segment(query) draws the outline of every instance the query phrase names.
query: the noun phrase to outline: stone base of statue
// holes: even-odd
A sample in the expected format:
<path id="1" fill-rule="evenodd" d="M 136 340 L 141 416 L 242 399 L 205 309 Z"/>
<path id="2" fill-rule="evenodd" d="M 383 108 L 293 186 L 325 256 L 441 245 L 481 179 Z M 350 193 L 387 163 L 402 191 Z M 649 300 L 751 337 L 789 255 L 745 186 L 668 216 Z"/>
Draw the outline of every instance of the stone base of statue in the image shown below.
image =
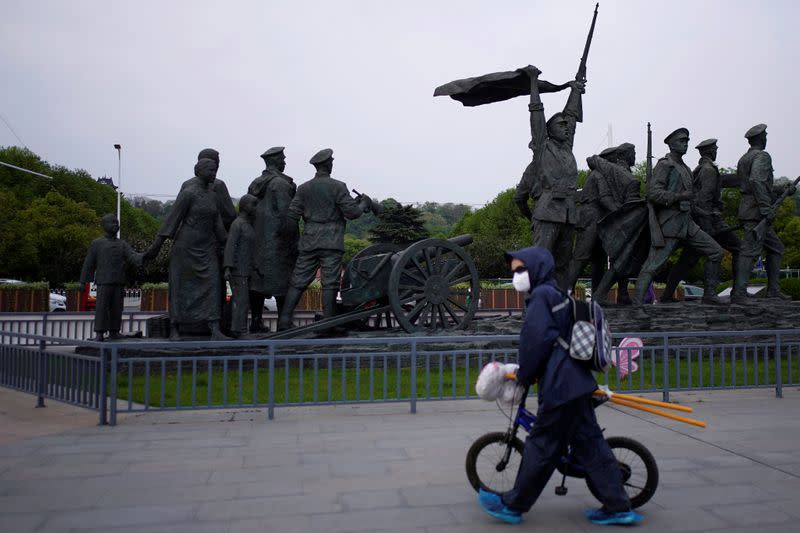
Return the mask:
<path id="1" fill-rule="evenodd" d="M 732 332 L 797 328 L 800 323 L 800 301 L 787 301 L 763 298 L 752 298 L 746 306 L 734 305 L 706 305 L 701 303 L 685 302 L 646 305 L 643 312 L 637 313 L 633 306 L 610 305 L 603 308 L 613 333 L 701 332 Z M 327 353 L 340 353 L 408 351 L 407 344 L 402 342 L 402 338 L 423 336 L 432 337 L 518 335 L 523 322 L 522 311 L 491 312 L 487 310 L 478 313 L 466 329 L 408 332 L 401 328 L 376 328 L 354 323 L 336 333 L 311 333 L 306 336 L 320 339 L 348 337 L 356 339 L 373 339 L 398 338 L 397 345 L 379 341 L 374 344 L 329 345 L 324 348 Z M 185 347 L 179 341 L 157 348 L 147 347 L 144 342 L 163 339 L 149 337 L 159 327 L 168 334 L 168 320 L 163 319 L 152 322 L 142 346 L 120 350 L 123 357 L 147 357 L 219 355 L 219 349 L 210 344 L 207 348 Z M 739 343 L 747 341 L 746 337 L 728 337 L 716 335 L 686 337 L 693 344 L 710 344 Z M 225 354 L 267 354 L 267 347 L 225 347 Z M 516 347 L 516 342 L 477 341 L 470 345 L 475 348 Z M 308 346 L 283 346 L 280 353 L 314 353 L 320 347 Z M 453 348 L 453 343 L 448 341 L 426 343 L 426 350 L 448 350 Z M 256 340 L 269 338 L 271 333 L 249 335 L 237 340 Z M 78 348 L 79 353 L 96 354 L 100 351 L 95 348 Z M 206 332 L 204 337 L 182 337 L 186 341 L 208 341 Z M 660 338 L 650 338 L 646 343 L 660 342 Z M 465 348 L 464 343 L 459 343 L 458 348 Z M 670 336 L 673 343 L 676 337 Z"/>
<path id="2" fill-rule="evenodd" d="M 749 298 L 747 305 L 708 305 L 698 302 L 657 303 L 643 306 L 643 313 L 637 312 L 633 307 L 612 305 L 603 308 L 613 332 L 671 332 L 694 331 L 729 331 L 790 329 L 797 328 L 800 323 L 800 301 L 789 301 L 767 298 Z M 717 336 L 706 338 L 698 337 L 697 342 L 703 344 L 720 343 L 721 339 Z"/>

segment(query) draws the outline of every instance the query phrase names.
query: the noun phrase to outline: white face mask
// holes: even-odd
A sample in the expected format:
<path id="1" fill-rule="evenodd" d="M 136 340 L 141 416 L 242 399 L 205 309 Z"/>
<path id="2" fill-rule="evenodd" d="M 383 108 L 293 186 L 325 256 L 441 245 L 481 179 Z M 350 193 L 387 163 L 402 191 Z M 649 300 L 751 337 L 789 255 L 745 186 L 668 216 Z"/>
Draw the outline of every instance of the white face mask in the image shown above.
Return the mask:
<path id="1" fill-rule="evenodd" d="M 512 284 L 516 291 L 524 293 L 529 292 L 531 288 L 529 274 L 528 271 L 513 273 Z"/>

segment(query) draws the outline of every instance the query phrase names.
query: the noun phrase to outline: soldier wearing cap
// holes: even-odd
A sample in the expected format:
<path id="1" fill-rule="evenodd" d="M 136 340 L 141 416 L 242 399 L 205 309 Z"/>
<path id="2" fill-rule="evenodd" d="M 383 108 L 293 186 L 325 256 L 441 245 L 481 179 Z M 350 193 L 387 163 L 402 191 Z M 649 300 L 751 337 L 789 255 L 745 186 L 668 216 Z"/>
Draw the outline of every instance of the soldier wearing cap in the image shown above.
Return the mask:
<path id="1" fill-rule="evenodd" d="M 736 273 L 741 243 L 737 235 L 725 222 L 722 216 L 723 204 L 721 200 L 721 188 L 738 187 L 738 178 L 736 174 L 721 173 L 715 163 L 718 149 L 717 139 L 711 138 L 699 143 L 696 147 L 700 155 L 699 163 L 693 172 L 693 190 L 695 195 L 692 204 L 692 218 L 702 230 L 710 235 L 715 241 L 732 254 L 732 262 L 734 274 L 734 283 L 736 283 Z M 674 291 L 687 272 L 699 259 L 699 255 L 690 248 L 684 248 L 678 261 L 670 271 L 661 300 L 662 304 L 674 301 Z"/>
<path id="2" fill-rule="evenodd" d="M 633 305 L 641 306 L 646 292 L 656 273 L 662 268 L 677 245 L 681 243 L 694 249 L 700 254 L 706 256 L 703 303 L 720 304 L 719 299 L 716 295 L 716 289 L 719 279 L 720 264 L 723 253 L 721 247 L 690 218 L 691 202 L 694 195 L 692 181 L 692 172 L 682 159 L 688 149 L 689 131 L 685 128 L 679 128 L 668 135 L 663 141 L 669 146 L 670 152 L 658 161 L 653 171 L 653 177 L 647 184 L 647 199 L 650 212 L 650 221 L 651 243 L 650 250 L 637 279 Z"/>
<path id="3" fill-rule="evenodd" d="M 357 218 L 372 208 L 372 200 L 366 195 L 362 194 L 357 201 L 351 197 L 346 184 L 331 177 L 334 157 L 332 149 L 322 149 L 308 161 L 317 169 L 314 178 L 300 185 L 288 209 L 287 218 L 296 223 L 302 218 L 305 225 L 299 243 L 299 254 L 293 271 L 284 306 L 280 313 L 278 330 L 290 329 L 293 312 L 303 292 L 313 279 L 318 268 L 321 270 L 323 315 L 327 318 L 335 314 L 336 295 L 340 285 L 341 261 L 344 249 L 344 236 L 346 220 Z"/>
<path id="4" fill-rule="evenodd" d="M 582 95 L 585 91 L 585 82 L 576 80 L 568 82 L 571 91 L 563 111 L 556 113 L 545 122 L 544 108 L 539 95 L 538 77 L 541 72 L 535 67 L 529 66 L 524 69 L 531 78 L 531 86 L 529 110 L 532 141 L 529 146 L 533 152 L 532 160 L 526 169 L 516 189 L 515 202 L 523 216 L 531 220 L 533 245 L 544 248 L 551 252 L 555 260 L 555 269 L 557 280 L 562 289 L 568 289 L 568 276 L 575 226 L 578 222 L 576 206 L 576 194 L 578 178 L 577 163 L 572 152 L 576 123 L 582 121 Z M 528 203 L 529 197 L 534 199 L 534 208 L 532 213 Z"/>
<path id="5" fill-rule="evenodd" d="M 738 216 L 744 227 L 744 235 L 736 278 L 737 283 L 731 295 L 731 303 L 742 304 L 748 302 L 746 289 L 752 267 L 757 257 L 766 251 L 767 297 L 791 299 L 789 295 L 782 293 L 779 286 L 779 278 L 784 246 L 771 224 L 777 213 L 776 199 L 786 190 L 786 185 L 774 185 L 771 155 L 765 151 L 767 140 L 766 124 L 759 124 L 749 129 L 745 134 L 751 147 L 740 159 L 736 168 L 742 194 L 739 206 Z M 790 194 L 796 193 L 796 187 L 792 184 L 788 184 Z"/>
<path id="6" fill-rule="evenodd" d="M 254 263 L 259 269 L 252 274 L 250 284 L 251 332 L 263 331 L 263 306 L 265 297 L 275 297 L 278 313 L 282 310 L 292 273 L 298 254 L 298 243 L 299 235 L 297 221 L 288 217 L 288 209 L 297 189 L 293 179 L 284 173 L 286 165 L 285 147 L 275 145 L 260 155 L 266 165 L 262 174 L 253 180 L 247 191 L 258 199 L 254 224 L 255 236 Z"/>
<path id="7" fill-rule="evenodd" d="M 635 163 L 635 146 L 630 143 L 623 143 L 616 148 L 608 161 L 601 157 L 594 156 L 587 158 L 587 164 L 601 172 L 603 179 L 598 181 L 599 201 L 605 211 L 597 220 L 605 219 L 603 224 L 598 224 L 597 233 L 606 254 L 612 258 L 611 268 L 605 273 L 599 281 L 595 281 L 593 275 L 592 294 L 593 300 L 601 304 L 607 304 L 607 295 L 614 282 L 618 282 L 617 304 L 630 304 L 631 300 L 628 291 L 628 270 L 619 268 L 619 264 L 632 265 L 628 257 L 633 257 L 637 247 L 626 245 L 616 246 L 623 243 L 619 235 L 640 235 L 641 224 L 628 222 L 626 217 L 631 217 L 630 211 L 643 208 L 639 191 L 639 181 L 633 176 L 631 169 Z M 632 230 L 621 232 L 616 230 L 622 225 L 627 227 L 633 224 Z M 607 215 L 616 214 L 612 223 Z M 615 257 L 620 254 L 626 254 L 623 258 Z M 638 242 L 637 238 L 632 238 L 631 242 Z"/>
<path id="8" fill-rule="evenodd" d="M 574 286 L 584 266 L 591 260 L 592 270 L 592 287 L 596 287 L 605 269 L 607 258 L 597 234 L 597 222 L 614 207 L 605 202 L 600 195 L 600 184 L 608 179 L 599 168 L 593 167 L 586 177 L 583 186 L 578 195 L 576 234 L 575 244 L 569 266 L 569 270 L 566 281 L 569 288 Z M 610 147 L 603 150 L 599 157 L 608 162 L 615 159 L 617 147 Z"/>

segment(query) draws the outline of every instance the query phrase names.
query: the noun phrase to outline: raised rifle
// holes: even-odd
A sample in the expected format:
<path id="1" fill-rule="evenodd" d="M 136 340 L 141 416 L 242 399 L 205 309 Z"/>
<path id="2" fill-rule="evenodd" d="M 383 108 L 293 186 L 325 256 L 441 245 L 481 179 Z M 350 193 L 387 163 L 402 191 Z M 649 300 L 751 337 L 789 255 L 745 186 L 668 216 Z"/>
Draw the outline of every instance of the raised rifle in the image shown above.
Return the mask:
<path id="1" fill-rule="evenodd" d="M 583 53 L 578 70 L 575 77 L 575 80 L 584 82 L 586 81 L 587 63 L 588 55 L 592 40 L 599 6 L 599 1 L 595 8 L 592 21 L 585 45 Z"/>
<path id="2" fill-rule="evenodd" d="M 648 209 L 651 240 L 652 246 L 661 247 L 665 246 L 663 235 L 659 222 L 652 204 L 648 201 L 647 203 Z M 646 167 L 646 172 L 645 181 L 648 187 L 650 186 L 653 172 L 652 161 L 653 157 L 652 152 L 652 136 L 651 125 L 648 121 L 647 126 L 647 144 Z"/>
<path id="3" fill-rule="evenodd" d="M 646 168 L 645 183 L 650 182 L 652 175 L 652 169 L 653 171 L 652 162 L 653 157 L 652 152 L 652 136 L 651 125 L 648 121 L 647 126 L 647 147 L 646 164 Z"/>
<path id="4" fill-rule="evenodd" d="M 759 241 L 763 241 L 765 237 L 768 225 L 771 223 L 780 206 L 789 195 L 789 191 L 791 187 L 787 187 L 773 204 L 772 203 L 771 211 L 774 215 L 763 218 L 753 229 Z M 796 188 L 800 181 L 800 176 L 794 180 L 793 184 Z"/>

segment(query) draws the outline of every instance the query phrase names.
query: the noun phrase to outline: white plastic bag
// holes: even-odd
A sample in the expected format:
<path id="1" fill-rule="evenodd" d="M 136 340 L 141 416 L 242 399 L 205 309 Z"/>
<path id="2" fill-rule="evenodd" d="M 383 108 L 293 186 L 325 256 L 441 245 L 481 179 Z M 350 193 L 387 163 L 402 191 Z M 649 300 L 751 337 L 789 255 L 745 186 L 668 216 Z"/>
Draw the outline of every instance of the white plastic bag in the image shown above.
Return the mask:
<path id="1" fill-rule="evenodd" d="M 481 399 L 488 401 L 494 401 L 498 400 L 503 403 L 512 405 L 518 403 L 522 396 L 522 388 L 518 386 L 517 381 L 505 379 L 507 374 L 515 374 L 520 366 L 512 363 L 504 364 L 495 361 L 487 364 L 480 373 L 476 384 L 476 392 Z"/>
<path id="2" fill-rule="evenodd" d="M 503 391 L 500 395 L 500 402 L 509 405 L 517 405 L 522 399 L 522 395 L 525 391 L 524 387 L 514 380 L 507 380 L 503 385 Z M 506 373 L 512 373 L 516 374 L 519 365 L 511 364 L 506 364 Z"/>
<path id="3" fill-rule="evenodd" d="M 478 377 L 475 388 L 476 392 L 481 399 L 488 401 L 495 401 L 502 393 L 505 377 L 504 364 L 494 361 L 484 366 Z"/>

